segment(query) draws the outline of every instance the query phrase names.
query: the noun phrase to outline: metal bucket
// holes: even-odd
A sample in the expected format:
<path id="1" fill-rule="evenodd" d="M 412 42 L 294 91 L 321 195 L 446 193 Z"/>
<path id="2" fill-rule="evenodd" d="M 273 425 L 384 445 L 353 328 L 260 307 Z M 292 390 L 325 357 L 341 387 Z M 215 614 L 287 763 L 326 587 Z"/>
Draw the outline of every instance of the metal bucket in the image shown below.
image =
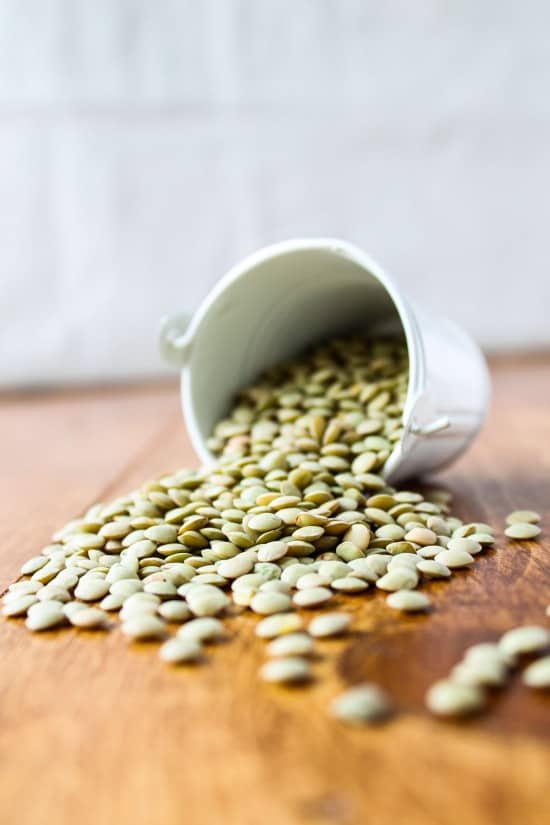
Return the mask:
<path id="1" fill-rule="evenodd" d="M 232 268 L 215 286 L 192 318 L 183 314 L 167 317 L 162 324 L 159 343 L 165 359 L 181 367 L 182 406 L 191 441 L 205 465 L 215 460 L 205 444 L 215 425 L 228 411 L 237 392 L 252 382 L 264 369 L 330 336 L 345 334 L 405 334 L 409 357 L 409 383 L 404 415 L 404 434 L 385 465 L 384 476 L 392 483 L 440 469 L 465 450 L 482 425 L 488 405 L 489 379 L 485 359 L 475 342 L 456 324 L 409 303 L 400 288 L 364 252 L 344 241 L 323 238 L 291 240 L 263 248 Z"/>

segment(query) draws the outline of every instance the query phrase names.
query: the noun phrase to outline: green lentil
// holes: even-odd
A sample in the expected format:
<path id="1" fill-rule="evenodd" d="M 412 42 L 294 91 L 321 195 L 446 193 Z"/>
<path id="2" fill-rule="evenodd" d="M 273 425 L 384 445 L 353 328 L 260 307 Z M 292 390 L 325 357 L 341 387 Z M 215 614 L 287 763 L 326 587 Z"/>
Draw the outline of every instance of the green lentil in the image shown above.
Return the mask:
<path id="1" fill-rule="evenodd" d="M 122 632 L 126 635 L 133 639 L 142 640 L 148 640 L 159 639 L 164 635 L 165 629 L 165 623 L 160 619 L 152 615 L 145 613 L 140 613 L 126 619 L 122 625 Z"/>
<path id="2" fill-rule="evenodd" d="M 449 680 L 441 680 L 431 686 L 426 695 L 426 705 L 433 714 L 444 716 L 466 716 L 477 712 L 485 706 L 486 699 L 483 691 L 478 685 L 464 684 Z"/>
<path id="3" fill-rule="evenodd" d="M 291 605 L 291 599 L 287 594 L 274 592 L 258 592 L 252 599 L 250 603 L 251 609 L 256 613 L 267 615 L 284 612 L 290 609 Z"/>
<path id="4" fill-rule="evenodd" d="M 518 540 L 528 540 L 533 539 L 539 536 L 541 531 L 538 525 L 530 523 L 514 522 L 507 527 L 504 532 L 507 537 Z"/>
<path id="5" fill-rule="evenodd" d="M 319 638 L 324 638 L 343 635 L 349 629 L 351 622 L 351 618 L 349 614 L 345 613 L 325 613 L 314 618 L 310 623 L 308 627 L 308 632 L 313 636 Z"/>
<path id="6" fill-rule="evenodd" d="M 27 612 L 26 626 L 31 630 L 40 631 L 50 629 L 58 626 L 64 623 L 66 619 L 62 603 L 57 601 L 43 601 L 30 605 Z"/>
<path id="7" fill-rule="evenodd" d="M 535 511 L 529 510 L 517 510 L 508 514 L 506 518 L 506 524 L 511 525 L 517 523 L 526 523 L 537 524 L 541 519 L 540 514 Z"/>
<path id="8" fill-rule="evenodd" d="M 259 622 L 256 628 L 256 635 L 262 638 L 270 639 L 300 630 L 303 624 L 302 618 L 297 613 L 284 613 L 271 615 Z"/>
<path id="9" fill-rule="evenodd" d="M 296 592 L 293 597 L 292 600 L 295 606 L 305 608 L 311 608 L 319 606 L 332 598 L 332 594 L 330 590 L 325 587 L 320 586 L 310 588 Z"/>
<path id="10" fill-rule="evenodd" d="M 427 610 L 431 604 L 430 599 L 425 594 L 412 590 L 401 589 L 393 592 L 386 598 L 386 602 L 391 608 L 406 612 L 417 612 Z"/>
<path id="11" fill-rule="evenodd" d="M 166 662 L 171 664 L 192 663 L 196 662 L 201 658 L 202 648 L 199 642 L 190 638 L 182 638 L 178 637 L 167 640 L 160 648 L 159 653 L 160 658 Z"/>
<path id="12" fill-rule="evenodd" d="M 379 578 L 376 583 L 377 588 L 387 591 L 409 590 L 416 587 L 418 583 L 418 576 L 415 570 L 410 569 L 407 565 L 391 570 Z"/>
<path id="13" fill-rule="evenodd" d="M 298 633 L 291 633 L 279 636 L 272 641 L 267 647 L 267 652 L 270 657 L 304 656 L 310 656 L 314 651 L 314 644 L 312 639 L 305 633 L 296 632 Z"/>
<path id="14" fill-rule="evenodd" d="M 514 628 L 506 632 L 500 639 L 498 645 L 500 652 L 505 659 L 513 663 L 522 655 L 539 652 L 550 646 L 550 630 L 541 626 L 529 625 Z"/>
<path id="15" fill-rule="evenodd" d="M 226 637 L 225 628 L 221 621 L 213 617 L 202 617 L 193 619 L 185 623 L 178 631 L 178 637 L 181 638 L 191 639 L 198 642 L 204 642 L 217 641 Z"/>
<path id="16" fill-rule="evenodd" d="M 311 680 L 312 676 L 311 667 L 306 659 L 299 657 L 288 656 L 290 657 L 278 658 L 274 659 L 266 663 L 261 669 L 260 673 L 262 680 L 270 682 L 292 684 L 303 683 Z"/>
<path id="17" fill-rule="evenodd" d="M 332 701 L 329 710 L 332 716 L 348 724 L 358 725 L 379 722 L 387 718 L 391 712 L 391 703 L 386 693 L 378 685 L 370 684 L 362 684 L 346 691 Z"/>
<path id="18" fill-rule="evenodd" d="M 522 680 L 528 687 L 540 689 L 550 688 L 550 655 L 538 659 L 532 663 L 523 671 Z"/>
<path id="19" fill-rule="evenodd" d="M 83 609 L 74 611 L 68 616 L 70 624 L 79 628 L 93 630 L 103 628 L 105 627 L 107 620 L 107 616 L 105 612 L 98 608 L 90 607 L 86 607 Z"/>
<path id="20" fill-rule="evenodd" d="M 12 599 L 7 601 L 4 598 L 4 604 L 2 610 L 2 614 L 7 617 L 15 617 L 27 614 L 28 609 L 38 601 L 34 594 L 21 594 Z"/>

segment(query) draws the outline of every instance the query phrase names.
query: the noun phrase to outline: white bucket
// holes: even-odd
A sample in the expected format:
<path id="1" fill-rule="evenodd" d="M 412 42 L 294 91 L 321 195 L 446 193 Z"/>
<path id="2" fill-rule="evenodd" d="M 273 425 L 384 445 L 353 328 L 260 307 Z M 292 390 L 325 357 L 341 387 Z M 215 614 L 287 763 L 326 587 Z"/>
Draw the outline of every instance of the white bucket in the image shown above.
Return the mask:
<path id="1" fill-rule="evenodd" d="M 336 334 L 404 332 L 408 349 L 410 369 L 408 393 L 404 413 L 404 435 L 385 465 L 384 475 L 392 483 L 442 468 L 463 452 L 481 427 L 488 407 L 489 379 L 484 356 L 469 335 L 453 322 L 410 304 L 398 286 L 361 250 L 343 241 L 331 239 L 297 239 L 263 248 L 232 268 L 210 292 L 192 319 L 182 313 L 163 320 L 159 344 L 164 357 L 182 368 L 181 385 L 183 411 L 193 445 L 205 465 L 214 460 L 205 444 L 215 425 L 229 410 L 236 393 L 255 379 L 265 368 L 305 349 L 309 345 Z"/>

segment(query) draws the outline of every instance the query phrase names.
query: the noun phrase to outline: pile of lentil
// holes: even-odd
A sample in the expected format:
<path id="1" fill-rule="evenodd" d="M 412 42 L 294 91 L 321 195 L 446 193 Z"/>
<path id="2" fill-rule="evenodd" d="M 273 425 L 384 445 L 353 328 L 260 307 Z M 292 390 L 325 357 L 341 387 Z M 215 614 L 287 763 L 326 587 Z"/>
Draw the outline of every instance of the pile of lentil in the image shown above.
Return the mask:
<path id="1" fill-rule="evenodd" d="M 351 623 L 348 613 L 326 612 L 307 622 L 307 610 L 330 606 L 336 594 L 355 598 L 371 588 L 386 592 L 390 610 L 416 611 L 429 609 L 431 600 L 417 589 L 433 578 L 449 580 L 455 570 L 473 565 L 476 556 L 495 541 L 492 528 L 484 523 L 465 524 L 449 513 L 449 496 L 441 491 L 426 495 L 390 487 L 380 473 L 402 434 L 408 375 L 407 351 L 403 340 L 334 339 L 266 372 L 254 385 L 241 392 L 230 415 L 217 425 L 207 445 L 217 457 L 212 468 L 183 469 L 163 476 L 108 504 L 97 504 L 55 534 L 52 543 L 21 567 L 22 578 L 8 588 L 2 612 L 9 617 L 26 616 L 27 627 L 35 632 L 68 624 L 83 629 L 109 629 L 117 612 L 128 638 L 163 640 L 159 655 L 169 663 L 200 661 L 205 644 L 221 639 L 226 631 L 220 618 L 246 608 L 261 617 L 255 633 L 269 642 L 262 678 L 276 682 L 307 682 L 312 678 L 311 657 L 317 638 L 346 634 Z M 388 703 L 377 686 L 367 686 L 332 705 L 335 716 L 366 720 L 387 715 Z"/>

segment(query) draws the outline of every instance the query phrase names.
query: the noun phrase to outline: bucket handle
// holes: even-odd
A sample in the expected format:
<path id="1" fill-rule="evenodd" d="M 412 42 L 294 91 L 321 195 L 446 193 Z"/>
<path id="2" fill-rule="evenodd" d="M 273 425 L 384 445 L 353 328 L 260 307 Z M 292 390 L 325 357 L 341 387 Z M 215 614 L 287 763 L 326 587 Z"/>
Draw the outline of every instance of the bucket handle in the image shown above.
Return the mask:
<path id="1" fill-rule="evenodd" d="M 174 315 L 164 316 L 161 320 L 159 335 L 159 346 L 160 352 L 164 360 L 173 365 L 181 367 L 187 360 L 189 355 L 191 343 L 191 338 L 188 333 L 188 329 L 191 321 L 191 316 L 187 313 L 179 313 Z"/>

